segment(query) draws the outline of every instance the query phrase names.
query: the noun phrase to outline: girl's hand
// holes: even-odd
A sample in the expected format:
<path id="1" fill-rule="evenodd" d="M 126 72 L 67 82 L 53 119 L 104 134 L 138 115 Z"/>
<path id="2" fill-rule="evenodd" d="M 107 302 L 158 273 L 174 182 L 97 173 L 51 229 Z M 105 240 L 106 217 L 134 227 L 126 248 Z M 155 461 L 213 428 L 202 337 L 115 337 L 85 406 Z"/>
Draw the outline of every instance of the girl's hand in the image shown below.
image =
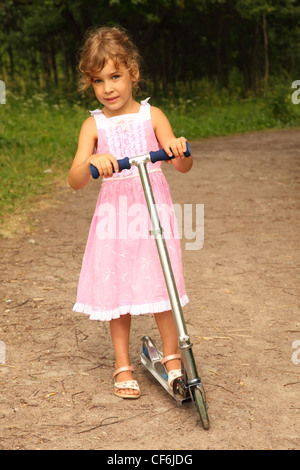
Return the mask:
<path id="1" fill-rule="evenodd" d="M 115 157 L 114 157 L 110 154 L 96 154 L 91 156 L 88 160 L 88 165 L 92 164 L 93 165 L 97 168 L 100 176 L 105 177 L 112 177 L 113 173 L 113 171 L 112 164 L 116 173 L 117 172 L 119 171 L 118 163 Z"/>
<path id="2" fill-rule="evenodd" d="M 171 157 L 173 156 L 176 158 L 185 158 L 184 153 L 185 151 L 186 153 L 187 148 L 186 144 L 187 140 L 184 136 L 179 138 L 175 138 L 170 140 L 165 144 L 164 149 L 167 154 Z"/>
<path id="3" fill-rule="evenodd" d="M 172 158 L 172 151 L 175 158 L 168 161 L 176 170 L 182 173 L 188 172 L 191 168 L 193 164 L 193 160 L 192 156 L 185 158 L 184 153 L 187 149 L 187 139 L 184 137 L 176 138 L 174 134 L 171 126 L 167 118 L 164 114 L 160 109 L 155 107 L 151 107 L 151 118 L 155 134 L 158 141 L 167 154 Z"/>

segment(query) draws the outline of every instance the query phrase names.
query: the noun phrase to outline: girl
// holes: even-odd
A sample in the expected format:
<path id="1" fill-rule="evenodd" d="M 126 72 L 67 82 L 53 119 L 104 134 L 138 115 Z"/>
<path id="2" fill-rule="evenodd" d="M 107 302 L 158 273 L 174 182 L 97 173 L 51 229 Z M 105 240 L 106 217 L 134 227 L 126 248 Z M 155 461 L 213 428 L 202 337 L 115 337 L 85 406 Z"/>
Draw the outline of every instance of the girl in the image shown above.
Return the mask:
<path id="1" fill-rule="evenodd" d="M 97 168 L 102 179 L 102 185 L 90 230 L 82 265 L 74 311 L 87 313 L 92 320 L 109 321 L 115 356 L 115 371 L 112 378 L 119 378 L 114 384 L 114 393 L 121 398 L 138 398 L 140 394 L 139 386 L 133 378 L 129 355 L 129 339 L 131 316 L 149 313 L 154 314 L 163 344 L 164 363 L 168 373 L 169 385 L 181 375 L 177 333 L 154 237 L 132 236 L 127 231 L 129 222 L 136 223 L 136 217 L 132 222 L 133 208 L 147 207 L 137 167 L 118 173 L 118 159 L 140 155 L 163 148 L 171 157 L 173 153 L 176 158 L 170 161 L 177 171 L 185 173 L 192 167 L 192 157 L 185 158 L 186 141 L 184 137 L 176 138 L 166 117 L 159 109 L 149 105 L 148 99 L 138 103 L 134 97 L 140 78 L 140 59 L 138 51 L 123 29 L 104 27 L 88 33 L 81 54 L 79 66 L 81 75 L 80 88 L 83 92 L 92 87 L 97 98 L 103 106 L 101 110 L 92 111 L 91 116 L 83 123 L 79 137 L 78 148 L 69 175 L 69 184 L 76 190 L 85 186 L 90 178 L 90 163 Z M 174 213 L 171 209 L 171 234 L 166 241 L 182 307 L 188 302 L 182 274 L 180 242 L 174 235 L 176 224 Z M 156 204 L 173 208 L 169 188 L 161 169 L 161 161 L 147 166 Z M 149 217 L 146 210 L 140 212 L 140 217 Z M 112 165 L 117 172 L 113 173 Z"/>

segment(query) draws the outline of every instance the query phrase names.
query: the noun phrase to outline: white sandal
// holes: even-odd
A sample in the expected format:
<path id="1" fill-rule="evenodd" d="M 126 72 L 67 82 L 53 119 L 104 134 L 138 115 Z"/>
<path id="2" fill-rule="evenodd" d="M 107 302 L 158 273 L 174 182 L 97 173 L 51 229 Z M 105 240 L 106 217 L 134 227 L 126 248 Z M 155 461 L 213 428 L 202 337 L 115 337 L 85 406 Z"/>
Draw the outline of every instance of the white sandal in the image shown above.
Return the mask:
<path id="1" fill-rule="evenodd" d="M 114 394 L 119 397 L 124 398 L 135 399 L 139 398 L 141 394 L 139 386 L 136 380 L 131 380 L 133 381 L 114 382 L 114 386 L 117 390 L 114 389 Z M 133 372 L 135 367 L 131 366 L 125 366 L 120 368 L 115 371 L 112 377 L 113 379 L 120 373 L 125 371 L 129 371 Z M 124 389 L 138 390 L 139 394 L 128 394 L 122 393 L 118 390 L 126 390 Z"/>
<path id="2" fill-rule="evenodd" d="M 181 369 L 177 369 L 169 371 L 165 368 L 168 375 L 168 384 L 171 389 L 173 389 L 173 383 L 175 379 L 180 378 L 184 375 L 182 375 L 182 371 Z M 161 363 L 164 365 L 171 360 L 176 359 L 181 359 L 181 355 L 179 354 L 174 354 L 164 357 L 161 361 Z"/>

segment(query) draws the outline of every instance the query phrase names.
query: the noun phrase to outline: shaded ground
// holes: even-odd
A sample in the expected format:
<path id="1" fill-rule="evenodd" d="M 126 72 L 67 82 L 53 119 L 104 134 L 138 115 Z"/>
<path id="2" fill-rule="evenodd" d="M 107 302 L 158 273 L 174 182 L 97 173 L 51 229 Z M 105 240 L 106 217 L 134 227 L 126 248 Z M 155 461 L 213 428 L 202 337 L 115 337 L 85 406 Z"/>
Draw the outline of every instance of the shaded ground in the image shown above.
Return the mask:
<path id="1" fill-rule="evenodd" d="M 198 366 L 208 397 L 211 430 L 203 431 L 193 405 L 179 407 L 139 363 L 140 337 L 148 333 L 160 345 L 159 337 L 152 316 L 132 318 L 131 354 L 142 393 L 138 401 L 122 401 L 112 394 L 113 355 L 107 323 L 90 322 L 85 315 L 72 312 L 83 252 L 100 183 L 94 182 L 80 192 L 74 192 L 65 184 L 56 193 L 52 207 L 31 213 L 35 228 L 30 234 L 22 233 L 1 241 L 1 303 L 0 340 L 6 344 L 6 363 L 0 366 L 0 449 L 161 449 L 165 450 L 198 449 L 300 449 L 299 389 L 300 355 L 291 345 L 300 338 L 299 302 L 299 192 L 300 132 L 295 130 L 257 133 L 205 140 L 191 143 L 196 162 L 190 174 L 182 175 L 165 166 L 165 173 L 171 187 L 174 203 L 205 204 L 205 243 L 201 250 L 186 250 L 186 239 L 182 240 L 185 281 L 190 302 L 184 311 Z"/>

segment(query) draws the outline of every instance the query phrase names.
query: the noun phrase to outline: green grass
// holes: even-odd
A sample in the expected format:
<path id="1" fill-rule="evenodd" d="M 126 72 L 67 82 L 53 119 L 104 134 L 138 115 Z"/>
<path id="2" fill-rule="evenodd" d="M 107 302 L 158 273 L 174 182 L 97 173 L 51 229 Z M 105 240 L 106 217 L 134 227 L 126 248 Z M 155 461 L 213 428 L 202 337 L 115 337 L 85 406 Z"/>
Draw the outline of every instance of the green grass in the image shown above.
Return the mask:
<path id="1" fill-rule="evenodd" d="M 264 96 L 243 98 L 234 94 L 230 95 L 226 90 L 217 91 L 217 90 L 204 91 L 204 96 L 200 94 L 193 99 L 182 97 L 172 103 L 162 100 L 161 107 L 167 115 L 171 122 L 176 135 L 184 135 L 190 140 L 207 138 L 213 136 L 223 136 L 236 133 L 242 133 L 270 129 L 276 129 L 300 127 L 300 105 L 294 105 L 291 101 L 291 90 L 285 86 L 280 86 L 269 89 Z"/>
<path id="2" fill-rule="evenodd" d="M 51 191 L 51 187 L 57 179 L 66 174 L 76 151 L 78 134 L 83 120 L 88 116 L 88 112 L 77 103 L 60 102 L 54 103 L 42 94 L 36 94 L 27 99 L 10 94 L 6 98 L 6 105 L 0 105 L 0 210 L 1 217 L 29 203 L 36 195 Z"/>
<path id="3" fill-rule="evenodd" d="M 78 97 L 67 100 L 57 94 L 52 96 L 40 93 L 36 93 L 27 98 L 7 92 L 5 105 L 0 105 L 0 212 L 2 222 L 7 215 L 23 207 L 27 208 L 36 196 L 50 192 L 55 183 L 63 178 L 67 179 L 67 174 L 76 151 L 78 135 L 83 122 L 89 115 L 89 109 L 97 108 L 97 102 Z M 242 98 L 225 90 L 218 90 L 200 82 L 191 94 L 193 98 L 185 96 L 183 92 L 180 98 L 150 100 L 153 105 L 161 107 L 171 121 L 175 135 L 184 135 L 191 141 L 197 139 L 267 129 L 276 129 L 288 127 L 300 127 L 300 105 L 293 105 L 290 100 L 291 90 L 280 85 L 268 91 L 264 97 L 254 97 Z"/>

